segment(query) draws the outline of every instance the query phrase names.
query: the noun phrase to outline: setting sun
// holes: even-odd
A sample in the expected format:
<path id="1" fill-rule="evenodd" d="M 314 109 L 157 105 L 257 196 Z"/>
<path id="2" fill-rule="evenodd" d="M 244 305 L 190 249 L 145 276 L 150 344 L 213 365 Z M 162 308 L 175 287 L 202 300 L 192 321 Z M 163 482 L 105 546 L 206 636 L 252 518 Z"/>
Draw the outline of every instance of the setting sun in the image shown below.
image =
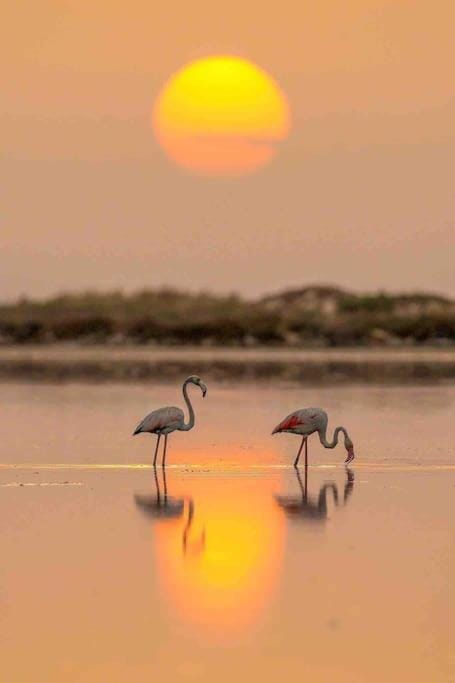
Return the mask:
<path id="1" fill-rule="evenodd" d="M 285 96 L 278 85 L 266 72 L 247 60 L 232 56 L 212 56 L 189 63 L 171 77 L 157 97 L 153 112 L 153 127 L 158 140 L 169 157 L 181 167 L 199 173 L 211 175 L 239 175 L 252 172 L 268 163 L 275 155 L 279 145 L 288 135 L 290 126 L 289 107 Z"/>

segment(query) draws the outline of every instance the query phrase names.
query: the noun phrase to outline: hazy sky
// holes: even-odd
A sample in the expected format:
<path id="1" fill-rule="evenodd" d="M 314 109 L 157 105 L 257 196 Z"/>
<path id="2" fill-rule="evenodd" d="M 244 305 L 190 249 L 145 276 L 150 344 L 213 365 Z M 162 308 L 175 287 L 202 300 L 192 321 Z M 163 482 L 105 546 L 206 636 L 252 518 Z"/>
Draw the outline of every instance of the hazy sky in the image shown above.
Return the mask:
<path id="1" fill-rule="evenodd" d="M 62 290 L 154 287 L 165 284 L 194 289 L 235 290 L 250 295 L 313 282 L 333 283 L 357 289 L 427 289 L 455 295 L 455 40 L 455 3 L 451 0 L 341 0 L 274 2 L 231 0 L 227 3 L 135 0 L 7 0 L 2 20 L 1 157 L 0 300 L 24 294 L 42 296 Z M 156 94 L 169 75 L 187 61 L 212 53 L 234 53 L 254 61 L 272 74 L 289 97 L 293 119 L 292 133 L 272 165 L 251 177 L 226 179 L 193 177 L 169 164 L 153 138 L 149 117 Z"/>

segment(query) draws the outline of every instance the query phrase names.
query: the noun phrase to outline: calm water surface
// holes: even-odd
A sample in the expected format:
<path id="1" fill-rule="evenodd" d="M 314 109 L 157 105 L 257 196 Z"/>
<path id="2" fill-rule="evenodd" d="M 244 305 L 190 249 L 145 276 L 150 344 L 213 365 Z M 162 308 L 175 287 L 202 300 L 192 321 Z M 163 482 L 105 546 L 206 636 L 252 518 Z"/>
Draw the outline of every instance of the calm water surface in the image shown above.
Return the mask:
<path id="1" fill-rule="evenodd" d="M 2 680 L 14 683 L 77 683 L 175 681 L 276 681 L 285 676 L 320 683 L 455 682 L 455 586 L 455 462 L 453 421 L 455 388 L 404 388 L 346 387 L 334 389 L 233 387 L 211 387 L 204 402 L 195 389 L 196 430 L 171 437 L 167 473 L 149 468 L 154 438 L 129 436 L 136 423 L 149 408 L 182 401 L 174 387 L 0 385 L 0 411 L 2 426 L 0 481 L 0 638 Z M 352 434 L 358 456 L 349 470 L 343 466 L 344 450 L 326 451 L 315 441 L 310 442 L 310 470 L 297 473 L 290 466 L 299 441 L 290 435 L 270 437 L 273 426 L 290 410 L 307 405 L 321 405 L 329 411 L 333 427 L 343 423 Z"/>

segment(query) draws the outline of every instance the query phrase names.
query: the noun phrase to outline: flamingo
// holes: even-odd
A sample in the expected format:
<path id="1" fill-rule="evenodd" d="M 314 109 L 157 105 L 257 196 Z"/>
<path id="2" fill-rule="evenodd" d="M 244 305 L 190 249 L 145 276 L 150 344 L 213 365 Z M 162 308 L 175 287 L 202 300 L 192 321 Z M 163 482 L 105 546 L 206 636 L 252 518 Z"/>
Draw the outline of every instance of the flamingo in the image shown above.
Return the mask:
<path id="1" fill-rule="evenodd" d="M 133 433 L 133 436 L 145 432 L 158 435 L 154 456 L 153 465 L 155 468 L 161 436 L 164 435 L 164 449 L 162 461 L 162 467 L 165 467 L 167 443 L 168 435 L 172 432 L 177 430 L 182 431 L 188 431 L 193 428 L 195 421 L 195 416 L 193 408 L 188 396 L 187 389 L 188 384 L 194 384 L 200 387 L 204 398 L 207 392 L 207 387 L 198 376 L 190 376 L 184 382 L 182 388 L 184 399 L 187 405 L 189 413 L 189 420 L 185 424 L 185 417 L 183 411 L 178 407 L 173 406 L 160 408 L 149 413 L 138 425 Z"/>
<path id="2" fill-rule="evenodd" d="M 297 467 L 303 446 L 305 446 L 305 469 L 308 465 L 308 453 L 307 440 L 310 435 L 317 432 L 321 443 L 325 448 L 334 448 L 338 443 L 339 432 L 343 432 L 344 438 L 344 444 L 348 454 L 345 463 L 351 462 L 355 458 L 353 444 L 346 429 L 340 425 L 335 429 L 332 441 L 327 441 L 327 432 L 328 416 L 326 412 L 320 408 L 305 408 L 294 412 L 289 415 L 273 430 L 272 435 L 278 433 L 285 432 L 303 436 L 293 467 Z"/>

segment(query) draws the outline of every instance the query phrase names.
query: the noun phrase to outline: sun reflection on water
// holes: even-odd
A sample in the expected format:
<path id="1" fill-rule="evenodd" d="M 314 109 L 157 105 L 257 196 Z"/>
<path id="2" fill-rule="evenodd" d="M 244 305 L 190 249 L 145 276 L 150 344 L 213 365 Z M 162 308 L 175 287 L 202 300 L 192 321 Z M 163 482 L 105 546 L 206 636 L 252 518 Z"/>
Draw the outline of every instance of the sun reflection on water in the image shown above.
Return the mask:
<path id="1" fill-rule="evenodd" d="M 163 493 L 164 485 L 160 486 L 158 507 L 155 506 L 153 538 L 158 577 L 167 606 L 173 615 L 199 626 L 214 635 L 237 631 L 258 621 L 273 596 L 282 559 L 284 543 L 285 519 L 274 503 L 273 494 L 276 483 L 262 478 L 258 487 L 258 476 L 237 476 L 226 480 L 207 477 L 192 477 L 190 481 L 166 482 L 169 475 L 165 475 L 166 497 Z M 185 499 L 185 505 L 181 510 L 177 503 Z M 172 499 L 167 492 L 168 486 L 173 489 Z M 136 504 L 140 507 L 141 496 L 136 496 Z M 170 514 L 162 511 L 167 508 Z"/>
<path id="2" fill-rule="evenodd" d="M 201 473 L 184 476 L 158 468 L 154 470 L 154 493 L 135 494 L 136 507 L 152 521 L 154 562 L 165 613 L 174 623 L 179 620 L 194 633 L 199 631 L 205 637 L 220 638 L 233 637 L 259 624 L 273 603 L 283 565 L 287 524 L 297 522 L 303 528 L 323 530 L 337 508 L 343 508 L 350 500 L 355 482 L 353 469 L 345 468 L 343 481 L 315 472 L 292 470 L 265 474 L 249 470 L 222 477 Z M 301 536 L 300 548 L 305 549 L 307 536 Z"/>

